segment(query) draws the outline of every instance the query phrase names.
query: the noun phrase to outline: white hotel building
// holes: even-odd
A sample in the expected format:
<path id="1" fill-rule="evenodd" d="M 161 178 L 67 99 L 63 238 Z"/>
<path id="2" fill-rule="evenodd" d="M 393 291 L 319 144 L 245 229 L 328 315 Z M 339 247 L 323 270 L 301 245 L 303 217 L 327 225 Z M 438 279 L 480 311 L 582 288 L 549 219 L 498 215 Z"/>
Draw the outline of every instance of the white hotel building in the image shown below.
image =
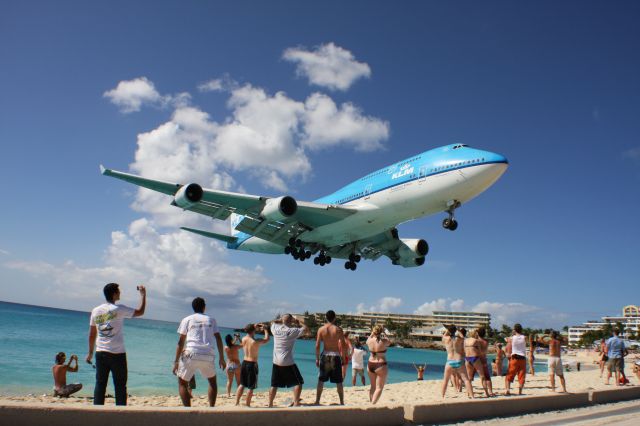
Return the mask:
<path id="1" fill-rule="evenodd" d="M 601 329 L 608 324 L 615 326 L 616 323 L 620 322 L 625 328 L 625 330 L 634 330 L 637 336 L 640 332 L 640 306 L 628 305 L 623 308 L 622 312 L 622 316 L 605 316 L 599 321 L 594 320 L 585 322 L 582 325 L 570 327 L 568 333 L 568 340 L 569 344 L 577 344 L 584 333 L 590 330 L 597 330 Z M 624 332 L 620 331 L 623 338 L 624 336 Z"/>

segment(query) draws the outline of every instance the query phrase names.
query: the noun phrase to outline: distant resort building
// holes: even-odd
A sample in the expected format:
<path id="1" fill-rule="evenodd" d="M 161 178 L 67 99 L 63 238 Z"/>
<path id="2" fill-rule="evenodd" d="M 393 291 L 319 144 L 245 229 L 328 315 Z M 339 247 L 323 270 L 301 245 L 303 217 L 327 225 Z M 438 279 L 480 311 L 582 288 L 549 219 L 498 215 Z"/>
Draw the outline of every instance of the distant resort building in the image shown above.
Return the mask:
<path id="1" fill-rule="evenodd" d="M 622 337 L 627 337 L 630 331 L 633 331 L 636 336 L 640 333 L 640 306 L 629 305 L 622 308 L 622 316 L 605 316 L 600 320 L 593 320 L 585 322 L 582 325 L 570 327 L 568 331 L 568 338 L 569 344 L 578 344 L 583 334 L 588 331 L 593 330 L 599 330 L 606 326 L 607 324 L 615 326 L 616 323 L 620 323 L 624 326 L 624 330 L 621 330 Z"/>
<path id="2" fill-rule="evenodd" d="M 432 315 L 402 314 L 374 312 L 365 312 L 358 314 L 338 314 L 342 328 L 346 331 L 360 335 L 369 335 L 372 326 L 378 324 L 385 325 L 390 321 L 398 327 L 411 321 L 413 325 L 408 337 L 419 338 L 426 338 L 441 337 L 445 325 L 453 324 L 459 327 L 464 327 L 470 330 L 475 328 L 482 327 L 490 328 L 491 317 L 489 313 L 463 312 L 434 311 Z M 320 325 L 325 322 L 325 312 L 321 313 L 310 313 Z M 293 314 L 296 318 L 303 319 L 305 314 Z"/>

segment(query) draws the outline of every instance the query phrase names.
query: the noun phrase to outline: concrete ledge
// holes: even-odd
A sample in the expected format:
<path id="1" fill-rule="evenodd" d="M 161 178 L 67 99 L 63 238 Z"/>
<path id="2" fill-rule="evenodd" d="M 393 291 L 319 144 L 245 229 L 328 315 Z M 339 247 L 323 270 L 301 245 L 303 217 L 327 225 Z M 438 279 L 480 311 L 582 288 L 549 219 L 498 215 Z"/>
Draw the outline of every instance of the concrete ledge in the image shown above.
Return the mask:
<path id="1" fill-rule="evenodd" d="M 410 423 L 421 424 L 448 423 L 484 418 L 512 416 L 554 410 L 588 406 L 590 402 L 590 395 L 587 391 L 582 393 L 524 396 L 515 396 L 507 398 L 491 399 L 482 399 L 460 402 L 449 402 L 437 404 L 421 405 L 405 405 L 405 420 Z"/>
<path id="2" fill-rule="evenodd" d="M 595 404 L 599 404 L 629 400 L 634 399 L 640 399 L 640 386 L 627 386 L 623 387 L 620 387 L 608 390 L 596 391 L 591 391 L 591 403 Z"/>
<path id="3" fill-rule="evenodd" d="M 335 425 L 366 426 L 388 426 L 404 424 L 404 407 L 315 407 L 268 409 L 261 408 L 249 409 L 234 409 L 226 408 L 200 409 L 156 407 L 75 407 L 53 406 L 49 404 L 31 404 L 17 403 L 0 405 L 0 418 L 4 424 L 13 426 L 43 424 L 50 426 L 65 426 L 77 424 L 88 424 L 92 426 L 112 426 L 116 424 L 134 424 L 138 426 L 166 426 L 184 425 L 195 426 L 217 424 L 247 426 L 275 425 L 284 426 L 290 425 L 319 426 Z"/>

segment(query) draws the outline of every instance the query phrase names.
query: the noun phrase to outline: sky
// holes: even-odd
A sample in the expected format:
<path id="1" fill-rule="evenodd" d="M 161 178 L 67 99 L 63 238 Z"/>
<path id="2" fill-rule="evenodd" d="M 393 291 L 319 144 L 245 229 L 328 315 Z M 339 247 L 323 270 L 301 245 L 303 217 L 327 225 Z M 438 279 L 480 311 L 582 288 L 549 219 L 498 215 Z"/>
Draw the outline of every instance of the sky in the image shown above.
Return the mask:
<path id="1" fill-rule="evenodd" d="M 190 299 L 201 295 L 221 325 L 232 326 L 273 318 L 277 313 L 334 310 L 339 313 L 374 311 L 428 314 L 434 310 L 470 310 L 491 313 L 493 327 L 520 321 L 525 327 L 560 327 L 619 313 L 625 304 L 639 304 L 640 223 L 640 4 L 631 1 L 447 2 L 339 1 L 305 2 L 215 1 L 55 2 L 27 0 L 0 4 L 0 177 L 5 185 L 0 210 L 0 300 L 88 311 L 102 302 L 102 287 L 112 280 L 121 284 L 123 304 L 137 306 L 136 284 L 148 286 L 148 318 L 176 321 L 190 313 Z M 338 261 L 322 268 L 282 256 L 230 251 L 215 241 L 179 230 L 180 225 L 228 233 L 230 227 L 169 206 L 171 199 L 99 174 L 99 165 L 171 182 L 198 182 L 205 187 L 268 196 L 290 195 L 310 202 L 390 163 L 454 142 L 506 155 L 510 168 L 493 187 L 456 211 L 457 232 L 442 229 L 444 213 L 399 225 L 401 238 L 426 238 L 431 248 L 424 267 L 404 269 L 385 258 L 360 264 L 356 272 L 346 271 Z"/>

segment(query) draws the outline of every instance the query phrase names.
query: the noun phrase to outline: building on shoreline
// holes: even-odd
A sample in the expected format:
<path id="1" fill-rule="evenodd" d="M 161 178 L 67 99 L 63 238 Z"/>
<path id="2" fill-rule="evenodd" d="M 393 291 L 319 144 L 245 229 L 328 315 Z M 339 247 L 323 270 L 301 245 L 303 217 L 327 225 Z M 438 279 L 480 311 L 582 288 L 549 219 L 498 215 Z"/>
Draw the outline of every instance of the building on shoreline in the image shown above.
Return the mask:
<path id="1" fill-rule="evenodd" d="M 365 312 L 358 314 L 337 314 L 343 329 L 354 334 L 365 336 L 369 334 L 372 326 L 378 324 L 386 326 L 392 324 L 400 327 L 410 322 L 411 328 L 407 336 L 411 338 L 426 338 L 441 337 L 445 325 L 453 324 L 459 327 L 470 329 L 481 327 L 490 328 L 490 313 L 464 312 L 434 311 L 432 315 L 402 314 L 374 312 Z M 325 313 L 309 313 L 308 316 L 312 316 L 319 325 L 325 322 Z M 300 319 L 304 318 L 305 314 L 293 314 Z M 391 329 L 389 334 L 394 334 Z"/>
<path id="2" fill-rule="evenodd" d="M 603 316 L 601 320 L 591 320 L 586 322 L 581 325 L 570 327 L 568 331 L 569 344 L 578 344 L 583 334 L 588 331 L 596 330 L 600 330 L 607 325 L 616 325 L 616 323 L 621 323 L 625 329 L 620 331 L 623 338 L 631 332 L 637 336 L 640 332 L 640 306 L 629 305 L 622 308 L 622 316 Z"/>

